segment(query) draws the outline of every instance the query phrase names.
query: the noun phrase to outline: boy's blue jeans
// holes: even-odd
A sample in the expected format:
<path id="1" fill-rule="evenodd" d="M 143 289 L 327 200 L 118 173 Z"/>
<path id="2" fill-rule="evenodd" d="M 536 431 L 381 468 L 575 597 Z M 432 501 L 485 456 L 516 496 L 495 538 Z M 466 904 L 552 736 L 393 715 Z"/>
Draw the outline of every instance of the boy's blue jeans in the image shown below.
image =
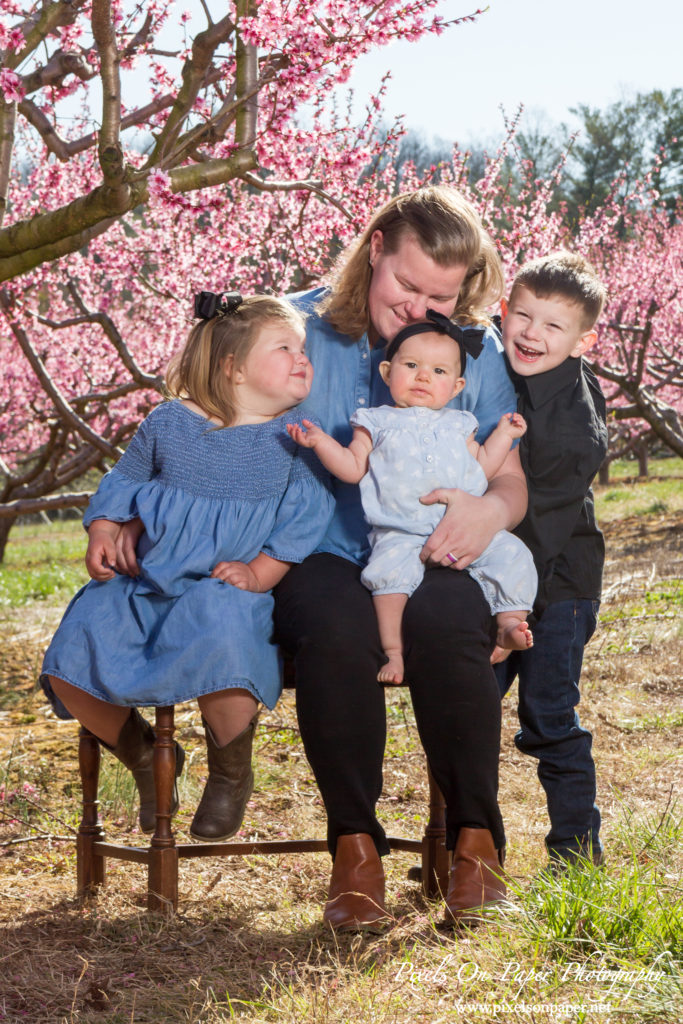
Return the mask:
<path id="1" fill-rule="evenodd" d="M 551 827 L 545 840 L 551 860 L 570 859 L 578 853 L 600 860 L 602 849 L 599 837 L 600 815 L 595 803 L 596 789 L 595 768 L 591 752 L 592 738 L 590 732 L 581 727 L 576 709 L 580 699 L 579 684 L 584 648 L 595 631 L 599 600 L 566 600 L 549 605 L 534 629 L 534 646 L 526 652 L 513 651 L 505 661 L 494 667 L 503 697 L 518 675 L 519 713 L 520 728 L 514 739 L 519 750 L 538 759 L 538 776 L 545 790 Z"/>

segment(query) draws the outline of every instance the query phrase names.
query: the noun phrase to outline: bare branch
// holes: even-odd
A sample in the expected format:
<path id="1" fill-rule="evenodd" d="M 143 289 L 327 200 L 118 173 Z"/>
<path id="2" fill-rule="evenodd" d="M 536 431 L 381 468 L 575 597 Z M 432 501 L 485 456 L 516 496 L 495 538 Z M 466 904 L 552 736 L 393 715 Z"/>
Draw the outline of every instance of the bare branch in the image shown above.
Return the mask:
<path id="1" fill-rule="evenodd" d="M 118 217 L 106 217 L 81 230 L 66 235 L 54 242 L 47 241 L 45 244 L 34 247 L 21 248 L 8 258 L 0 258 L 0 282 L 13 278 L 45 262 L 50 262 L 87 245 L 90 240 L 104 233 L 117 221 Z M 20 222 L 30 227 L 33 221 Z M 0 240 L 4 233 L 8 228 L 0 232 Z M 58 210 L 55 214 L 65 212 Z"/>
<path id="2" fill-rule="evenodd" d="M 245 44 L 239 31 L 239 23 L 242 18 L 252 16 L 257 12 L 254 0 L 237 0 L 236 8 L 237 18 L 237 27 L 235 53 L 236 67 L 235 80 L 237 101 L 243 101 L 237 115 L 235 139 L 239 146 L 253 146 L 256 137 L 258 110 L 256 95 L 256 89 L 258 78 L 257 50 L 254 44 Z"/>
<path id="3" fill-rule="evenodd" d="M 25 98 L 18 105 L 18 110 L 28 122 L 40 134 L 47 149 L 63 162 L 67 162 L 71 154 L 69 146 L 57 133 L 54 127 L 48 118 L 32 100 Z M 93 143 L 96 137 L 93 132 Z"/>
<path id="4" fill-rule="evenodd" d="M 354 222 L 353 214 L 340 202 L 323 189 L 321 182 L 311 180 L 286 182 L 273 179 L 263 179 L 252 173 L 248 172 L 242 175 L 244 181 L 261 191 L 270 192 L 308 191 L 323 199 L 339 210 L 350 222 Z"/>
<path id="5" fill-rule="evenodd" d="M 17 106 L 16 102 L 7 102 L 0 96 L 0 226 L 2 225 L 7 208 L 10 174 L 13 149 Z"/>
<path id="6" fill-rule="evenodd" d="M 226 159 L 216 159 L 208 160 L 201 164 L 176 168 L 170 172 L 173 193 L 182 193 L 221 184 L 237 177 L 243 177 L 245 173 L 257 166 L 257 162 L 255 154 L 249 151 L 241 151 Z"/>
<path id="7" fill-rule="evenodd" d="M 102 86 L 102 125 L 99 135 L 99 158 L 104 180 L 110 188 L 118 190 L 124 180 L 125 164 L 120 138 L 121 104 L 120 60 L 111 15 L 111 0 L 93 0 L 92 17 L 92 28 L 100 59 L 100 74 Z"/>
<path id="8" fill-rule="evenodd" d="M 49 509 L 58 509 L 72 507 L 83 507 L 88 504 L 93 492 L 73 492 L 75 493 L 53 495 L 49 497 L 30 498 L 13 500 L 5 503 L 0 503 L 0 518 L 15 518 L 20 515 L 25 515 Z"/>
<path id="9" fill-rule="evenodd" d="M 70 75 L 74 75 L 84 82 L 96 77 L 97 72 L 85 59 L 83 54 L 63 51 L 59 49 L 52 55 L 47 63 L 24 76 L 22 82 L 27 94 L 31 94 L 47 86 L 58 86 L 62 84 L 64 79 Z"/>

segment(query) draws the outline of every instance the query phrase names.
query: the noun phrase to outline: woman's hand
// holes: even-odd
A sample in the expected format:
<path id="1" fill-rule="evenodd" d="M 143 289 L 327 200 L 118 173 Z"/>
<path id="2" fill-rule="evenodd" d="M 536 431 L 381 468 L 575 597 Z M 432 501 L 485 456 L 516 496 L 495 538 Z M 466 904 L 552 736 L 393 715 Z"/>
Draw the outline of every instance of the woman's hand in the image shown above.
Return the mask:
<path id="1" fill-rule="evenodd" d="M 145 529 L 141 518 L 136 518 L 120 525 L 120 530 L 116 542 L 116 548 L 115 567 L 119 572 L 135 578 L 139 576 L 140 572 L 136 556 L 136 548 L 138 541 Z"/>
<path id="2" fill-rule="evenodd" d="M 103 519 L 92 521 L 88 530 L 88 545 L 85 557 L 85 562 L 88 573 L 92 579 L 101 582 L 112 579 L 115 575 L 117 538 L 120 531 L 120 524 Z"/>
<path id="3" fill-rule="evenodd" d="M 421 557 L 423 561 L 463 569 L 481 554 L 499 530 L 513 528 L 525 515 L 527 504 L 527 490 L 525 477 L 521 466 L 518 448 L 509 453 L 500 469 L 490 481 L 487 492 L 479 498 L 458 489 L 439 488 L 419 499 L 424 504 L 442 503 L 448 506 L 441 521 L 423 547 Z"/>
<path id="4" fill-rule="evenodd" d="M 489 492 L 479 498 L 459 489 L 439 488 L 420 498 L 421 503 L 428 505 L 439 503 L 445 504 L 447 508 L 442 519 L 424 545 L 420 556 L 423 562 L 464 569 L 482 553 L 497 532 L 504 527 L 506 514 L 505 505 L 493 494 Z"/>

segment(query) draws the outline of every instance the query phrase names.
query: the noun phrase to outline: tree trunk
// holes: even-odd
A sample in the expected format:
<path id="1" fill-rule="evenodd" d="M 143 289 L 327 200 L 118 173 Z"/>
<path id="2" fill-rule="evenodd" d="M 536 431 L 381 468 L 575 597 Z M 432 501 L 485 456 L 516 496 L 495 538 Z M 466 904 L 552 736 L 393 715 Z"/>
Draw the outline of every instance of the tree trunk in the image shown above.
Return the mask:
<path id="1" fill-rule="evenodd" d="M 637 445 L 636 450 L 639 468 L 638 473 L 639 477 L 648 477 L 648 448 L 647 443 L 643 442 Z"/>
<path id="2" fill-rule="evenodd" d="M 0 565 L 4 559 L 4 555 L 10 531 L 16 522 L 16 517 L 12 518 L 8 517 L 0 517 Z"/>
<path id="3" fill-rule="evenodd" d="M 611 460 L 608 456 L 601 465 L 599 470 L 598 479 L 600 485 L 608 485 L 610 478 L 610 466 Z"/>

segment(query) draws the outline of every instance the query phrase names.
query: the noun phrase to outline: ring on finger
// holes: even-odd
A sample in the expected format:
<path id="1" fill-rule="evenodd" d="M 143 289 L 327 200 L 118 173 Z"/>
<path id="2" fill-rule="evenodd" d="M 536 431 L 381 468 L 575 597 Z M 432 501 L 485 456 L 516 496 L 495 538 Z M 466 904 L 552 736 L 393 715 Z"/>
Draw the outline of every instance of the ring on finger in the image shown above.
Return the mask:
<path id="1" fill-rule="evenodd" d="M 458 559 L 458 557 L 453 555 L 451 552 L 447 552 L 445 556 L 449 561 L 452 565 L 453 564 L 457 563 Z"/>

